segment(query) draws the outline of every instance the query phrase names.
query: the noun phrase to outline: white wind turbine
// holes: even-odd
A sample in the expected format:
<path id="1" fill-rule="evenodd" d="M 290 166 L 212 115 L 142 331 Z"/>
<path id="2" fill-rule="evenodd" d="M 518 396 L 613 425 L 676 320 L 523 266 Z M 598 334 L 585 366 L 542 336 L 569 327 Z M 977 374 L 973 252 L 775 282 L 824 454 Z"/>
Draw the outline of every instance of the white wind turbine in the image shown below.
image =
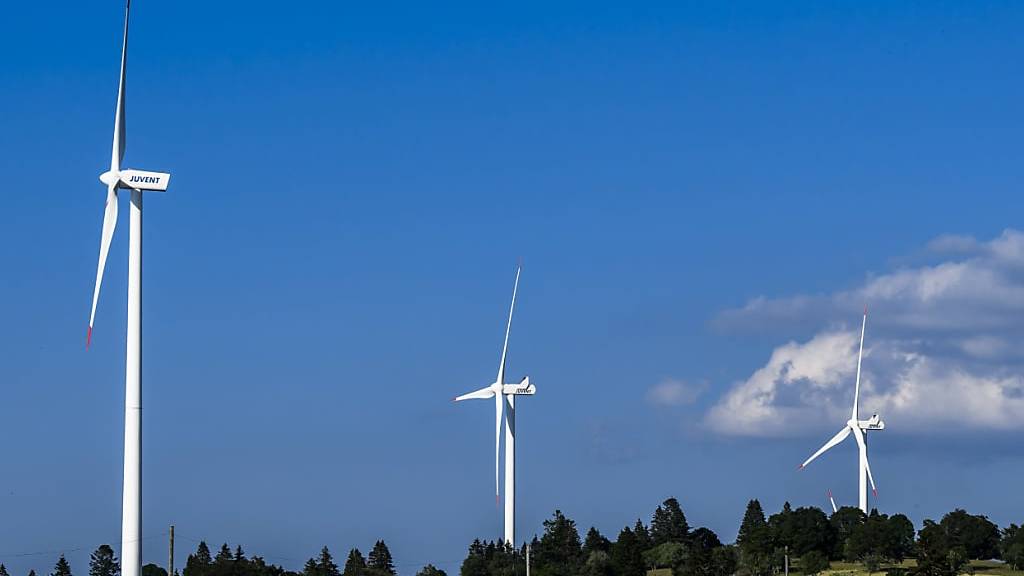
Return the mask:
<path id="1" fill-rule="evenodd" d="M 843 428 L 838 433 L 816 452 L 800 465 L 801 469 L 828 450 L 843 441 L 852 432 L 859 448 L 858 467 L 859 497 L 859 507 L 866 515 L 868 508 L 867 483 L 870 482 L 873 493 L 877 496 L 877 492 L 868 460 L 865 433 L 869 430 L 875 431 L 885 429 L 885 424 L 876 413 L 868 420 L 860 420 L 858 407 L 862 357 L 867 314 L 867 306 L 864 312 L 858 358 L 854 399 L 851 417 Z"/>
<path id="2" fill-rule="evenodd" d="M 166 191 L 170 174 L 126 169 L 121 167 L 126 146 L 125 105 L 126 58 L 130 0 L 126 4 L 119 83 L 115 114 L 110 169 L 99 177 L 107 187 L 107 197 L 103 221 L 98 265 L 87 337 L 87 348 L 90 343 L 104 269 L 118 214 L 118 189 L 131 189 L 130 208 L 127 329 L 126 340 L 126 373 L 121 568 L 121 576 L 139 576 L 141 571 L 140 543 L 141 539 L 141 335 L 142 191 Z"/>
<path id="3" fill-rule="evenodd" d="M 517 269 L 502 353 L 496 379 L 490 386 L 454 398 L 455 402 L 471 399 L 495 399 L 496 418 L 495 425 L 495 472 L 496 504 L 499 498 L 500 487 L 499 470 L 502 421 L 504 412 L 505 428 L 505 482 L 504 541 L 515 546 L 515 395 L 535 395 L 535 386 L 531 384 L 528 376 L 524 377 L 519 384 L 508 384 L 504 383 L 506 361 L 510 329 L 521 269 L 520 265 Z"/>

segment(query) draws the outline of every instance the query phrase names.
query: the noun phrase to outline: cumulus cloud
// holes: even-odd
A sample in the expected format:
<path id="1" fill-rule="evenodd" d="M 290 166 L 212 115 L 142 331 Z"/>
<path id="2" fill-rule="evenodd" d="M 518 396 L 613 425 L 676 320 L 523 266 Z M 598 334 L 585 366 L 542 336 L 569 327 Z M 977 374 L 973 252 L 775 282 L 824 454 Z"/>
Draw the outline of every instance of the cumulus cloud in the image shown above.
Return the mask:
<path id="1" fill-rule="evenodd" d="M 697 400 L 705 388 L 704 384 L 691 384 L 677 379 L 665 379 L 650 388 L 647 392 L 646 397 L 648 402 L 656 406 L 669 407 L 691 405 Z"/>
<path id="2" fill-rule="evenodd" d="M 705 424 L 721 434 L 771 436 L 792 434 L 845 421 L 851 410 L 861 305 L 869 302 L 873 311 L 869 320 L 862 381 L 861 417 L 877 411 L 896 429 L 916 431 L 934 430 L 937 424 L 955 429 L 1024 430 L 1024 356 L 1021 352 L 1024 335 L 1024 232 L 1009 230 L 987 242 L 961 236 L 944 236 L 931 242 L 927 248 L 946 259 L 924 266 L 903 268 L 866 278 L 860 285 L 837 293 L 773 299 L 758 297 L 740 308 L 724 312 L 716 321 L 725 330 L 759 330 L 769 325 L 778 328 L 787 324 L 814 327 L 810 338 L 777 346 L 764 366 L 731 387 L 705 415 Z"/>

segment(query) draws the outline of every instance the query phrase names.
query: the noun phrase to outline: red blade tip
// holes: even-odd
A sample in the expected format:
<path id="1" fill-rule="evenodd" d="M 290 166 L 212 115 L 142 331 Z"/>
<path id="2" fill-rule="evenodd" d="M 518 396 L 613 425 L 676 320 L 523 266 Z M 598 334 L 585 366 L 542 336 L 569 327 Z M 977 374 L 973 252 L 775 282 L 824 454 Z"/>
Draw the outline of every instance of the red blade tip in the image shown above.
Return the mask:
<path id="1" fill-rule="evenodd" d="M 877 497 L 878 493 L 876 488 L 875 490 L 873 487 L 872 491 L 874 496 Z"/>
<path id="2" fill-rule="evenodd" d="M 86 346 L 87 350 L 89 349 L 91 342 L 91 340 L 92 326 L 89 326 L 87 330 L 87 342 Z"/>

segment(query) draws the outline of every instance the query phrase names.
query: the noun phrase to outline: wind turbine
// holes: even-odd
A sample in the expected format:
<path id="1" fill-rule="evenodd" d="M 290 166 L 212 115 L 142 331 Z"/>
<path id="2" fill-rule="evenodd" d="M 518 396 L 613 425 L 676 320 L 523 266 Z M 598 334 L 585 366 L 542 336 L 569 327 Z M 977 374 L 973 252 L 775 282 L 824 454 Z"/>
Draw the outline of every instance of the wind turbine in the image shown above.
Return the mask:
<path id="1" fill-rule="evenodd" d="M 840 431 L 822 447 L 798 467 L 802 469 L 819 456 L 844 440 L 852 433 L 858 445 L 859 450 L 858 467 L 859 497 L 859 507 L 866 515 L 868 508 L 867 484 L 869 481 L 873 492 L 877 497 L 876 490 L 867 456 L 867 448 L 865 434 L 868 430 L 877 431 L 884 430 L 885 426 L 879 415 L 875 413 L 869 420 L 860 420 L 858 407 L 862 357 L 867 315 L 867 307 L 865 306 L 863 318 L 857 368 L 854 399 L 851 417 Z"/>
<path id="2" fill-rule="evenodd" d="M 103 220 L 98 264 L 86 345 L 90 344 L 103 274 L 118 215 L 118 189 L 131 190 L 130 199 L 129 255 L 127 309 L 124 450 L 121 567 L 121 576 L 139 576 L 141 571 L 140 543 L 141 539 L 141 275 L 142 253 L 142 191 L 166 191 L 171 174 L 127 169 L 121 167 L 126 147 L 125 100 L 126 59 L 130 5 L 129 0 L 125 3 L 125 14 L 120 72 L 114 124 L 110 169 L 98 177 L 107 187 L 107 197 Z"/>
<path id="3" fill-rule="evenodd" d="M 514 546 L 515 542 L 515 395 L 534 395 L 536 390 L 527 375 L 517 384 L 508 384 L 504 382 L 509 335 L 521 270 L 521 264 L 517 269 L 502 353 L 495 381 L 487 387 L 456 397 L 455 402 L 472 399 L 495 399 L 495 473 L 496 505 L 500 497 L 500 486 L 499 469 L 503 413 L 505 426 L 505 480 L 504 541 Z"/>
<path id="4" fill-rule="evenodd" d="M 833 495 L 830 489 L 827 491 L 827 495 L 834 513 L 836 513 L 838 510 L 836 503 L 833 497 Z"/>

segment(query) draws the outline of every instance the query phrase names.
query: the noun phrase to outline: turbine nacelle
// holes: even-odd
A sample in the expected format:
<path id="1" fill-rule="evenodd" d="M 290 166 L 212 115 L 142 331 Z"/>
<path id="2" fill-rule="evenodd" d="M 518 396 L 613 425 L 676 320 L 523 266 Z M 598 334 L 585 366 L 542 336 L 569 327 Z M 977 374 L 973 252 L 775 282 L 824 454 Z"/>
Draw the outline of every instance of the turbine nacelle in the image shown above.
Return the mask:
<path id="1" fill-rule="evenodd" d="M 878 414 L 874 414 L 869 420 L 864 420 L 856 422 L 856 426 L 863 430 L 873 430 L 877 431 L 885 429 L 885 423 Z"/>
<path id="2" fill-rule="evenodd" d="M 536 389 L 534 385 L 530 383 L 529 376 L 525 376 L 519 384 L 505 384 L 502 388 L 502 393 L 506 395 L 535 395 Z"/>
<path id="3" fill-rule="evenodd" d="M 118 188 L 132 189 L 148 191 L 166 191 L 169 184 L 170 174 L 166 173 L 126 169 L 119 171 L 108 171 L 100 175 L 99 180 L 109 187 L 116 184 Z"/>

